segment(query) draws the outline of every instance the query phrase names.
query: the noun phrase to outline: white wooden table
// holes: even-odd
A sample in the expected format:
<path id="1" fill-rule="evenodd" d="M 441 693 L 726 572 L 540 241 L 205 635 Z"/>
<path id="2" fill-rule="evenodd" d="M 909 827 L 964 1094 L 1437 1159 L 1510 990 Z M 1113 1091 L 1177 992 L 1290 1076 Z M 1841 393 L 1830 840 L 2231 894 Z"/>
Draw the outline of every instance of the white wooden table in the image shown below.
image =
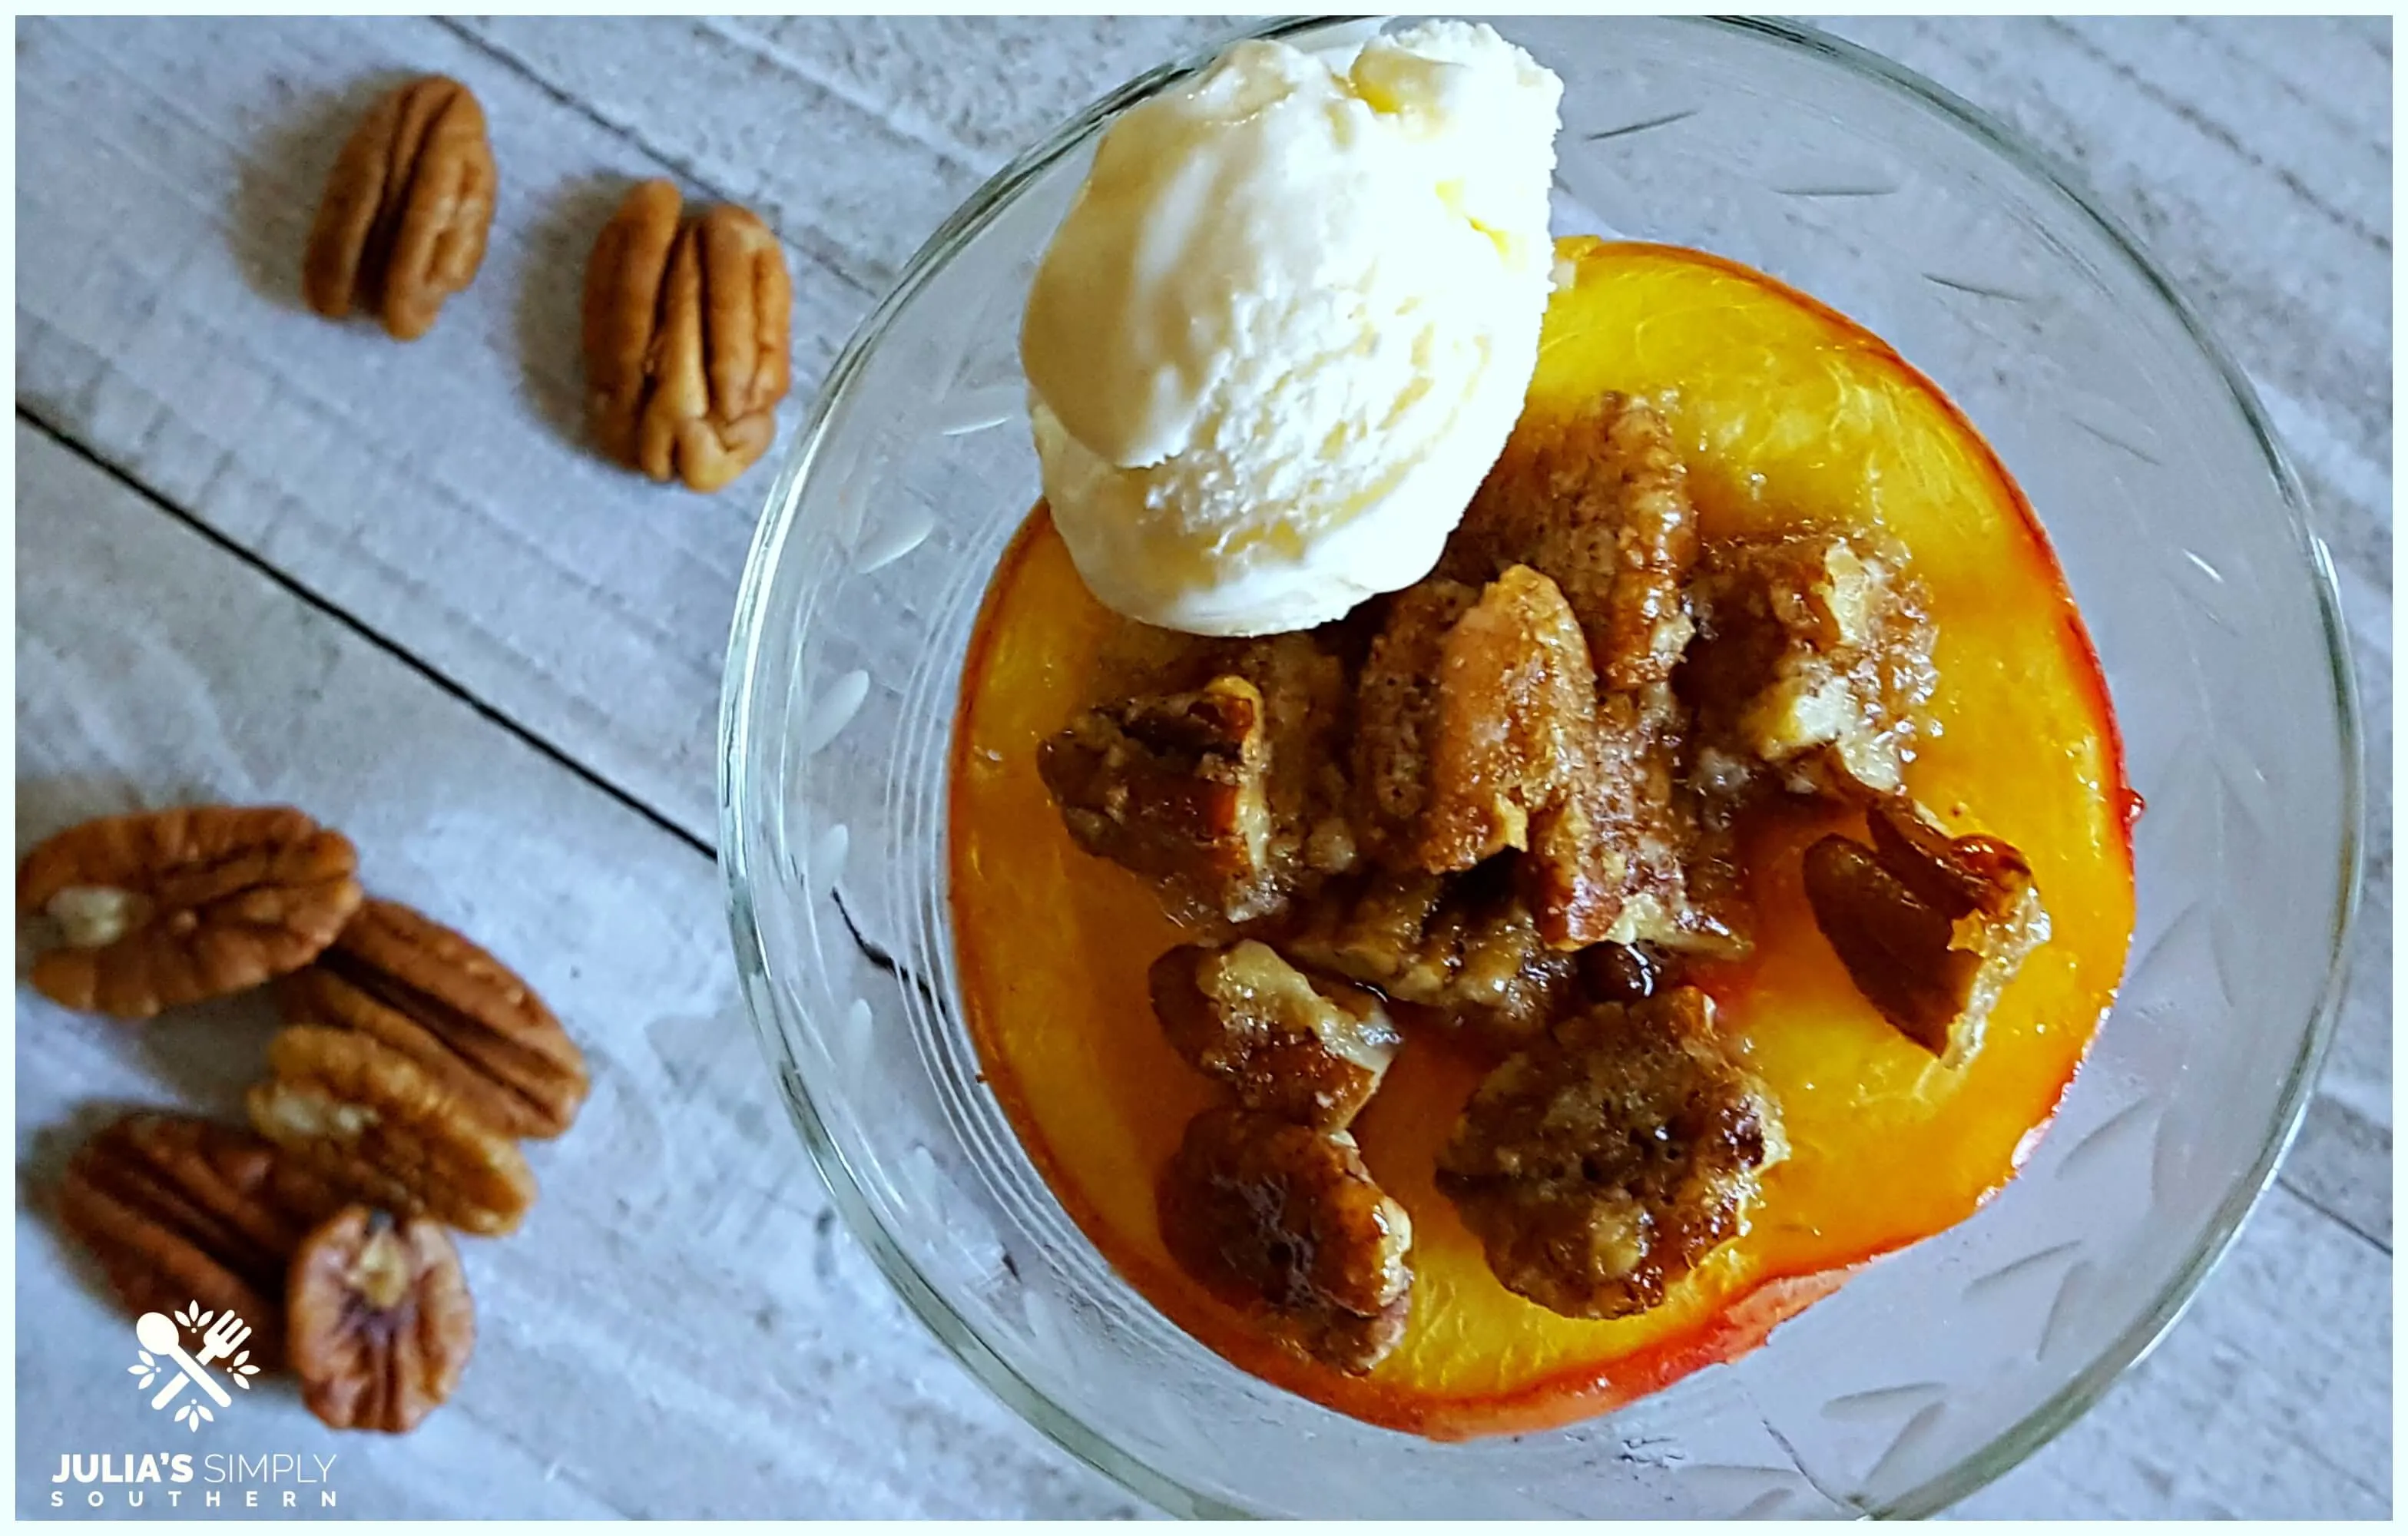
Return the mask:
<path id="1" fill-rule="evenodd" d="M 786 237 L 796 283 L 796 404 L 912 248 L 1004 156 L 1097 91 L 1221 23 L 1180 21 L 293 22 L 21 22 L 17 46 L 17 825 L 19 849 L 76 818 L 187 798 L 294 801 L 354 835 L 371 884 L 456 923 L 526 970 L 587 1046 L 595 1092 L 575 1133 L 535 1153 L 545 1195 L 521 1236 L 470 1252 L 482 1337 L 462 1395 L 412 1438 L 335 1437 L 280 1389 L 232 1409 L 210 1448 L 333 1453 L 339 1510 L 360 1515 L 1124 1514 L 1135 1502 L 1049 1447 L 970 1382 L 904 1313 L 832 1214 L 776 1104 L 737 998 L 712 854 L 712 724 L 733 588 L 767 473 L 708 499 L 655 488 L 600 463 L 578 444 L 577 284 L 590 239 L 629 179 L 656 174 L 759 209 Z M 2086 1420 L 1967 1506 L 1983 1514 L 2381 1514 L 2390 1508 L 2390 30 L 2387 22 L 1872 22 L 1840 26 L 2005 117 L 2076 166 L 2195 297 L 2257 381 L 2319 506 L 2358 649 L 2377 814 L 2355 983 L 2321 1091 L 2279 1183 L 2172 1337 Z M 270 1023 L 248 1002 L 137 1031 L 63 1013 L 19 989 L 18 1509 L 43 1514 L 61 1453 L 186 1448 L 128 1388 L 132 1339 L 48 1225 L 47 1196 L 77 1127 L 112 1100 L 234 1109 Z M 469 82 L 489 112 L 503 189 L 485 270 L 425 341 L 406 348 L 300 309 L 296 260 L 326 165 L 364 103 L 402 75 L 433 69 Z"/>

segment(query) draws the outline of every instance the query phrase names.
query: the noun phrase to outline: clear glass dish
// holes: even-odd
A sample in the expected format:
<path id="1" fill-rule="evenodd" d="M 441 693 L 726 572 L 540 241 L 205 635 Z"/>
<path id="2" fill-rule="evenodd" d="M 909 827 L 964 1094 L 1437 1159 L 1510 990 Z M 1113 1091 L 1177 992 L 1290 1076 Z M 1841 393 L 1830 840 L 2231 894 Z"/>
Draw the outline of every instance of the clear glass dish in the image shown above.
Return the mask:
<path id="1" fill-rule="evenodd" d="M 1705 248 L 1767 270 L 1865 323 L 1951 393 L 2016 475 L 2049 532 L 2102 658 L 2146 812 L 2137 830 L 2139 916 L 2125 988 L 2057 1121 L 2013 1184 L 1970 1222 L 1883 1260 L 1774 1334 L 1767 1347 L 1612 1414 L 1556 1432 L 1440 1445 L 1346 1419 L 1241 1374 L 1164 1321 L 1108 1267 L 1057 1205 L 983 1084 L 959 1011 L 946 897 L 947 759 L 966 639 L 996 558 L 1038 493 L 1015 348 L 1025 285 L 1108 119 L 1204 61 L 1169 64 L 1119 89 L 996 175 L 936 233 L 838 359 L 770 495 L 738 601 L 721 734 L 722 853 L 747 999 L 785 1100 L 846 1217 L 911 1307 L 984 1383 L 1069 1451 L 1173 1513 L 1357 1516 L 1918 1514 L 1939 1509 L 2008 1469 L 2085 1409 L 2168 1328 L 2232 1236 L 2295 1130 L 2326 1040 L 2358 863 L 2359 752 L 2335 595 L 2300 490 L 2245 380 L 2144 256 L 2045 160 L 1976 110 L 1895 65 L 1803 28 L 1691 20 L 1565 18 L 1496 22 L 1566 80 L 1557 223 Z M 1287 22 L 1264 29 L 1311 47 L 1340 39 L 1348 24 Z"/>

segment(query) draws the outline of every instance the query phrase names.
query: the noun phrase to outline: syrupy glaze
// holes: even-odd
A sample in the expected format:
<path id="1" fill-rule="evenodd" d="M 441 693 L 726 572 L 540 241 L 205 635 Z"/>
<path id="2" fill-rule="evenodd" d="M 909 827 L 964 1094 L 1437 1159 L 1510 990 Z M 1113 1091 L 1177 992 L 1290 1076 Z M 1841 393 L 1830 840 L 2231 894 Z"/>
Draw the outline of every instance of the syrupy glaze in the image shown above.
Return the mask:
<path id="1" fill-rule="evenodd" d="M 1806 912 L 1798 853 L 1833 820 L 1761 825 L 1749 840 L 1760 941 L 1750 962 L 1702 977 L 1782 1109 L 1792 1154 L 1768 1175 L 1752 1227 L 1653 1313 L 1606 1323 L 1564 1318 L 1504 1291 L 1432 1179 L 1435 1157 L 1482 1067 L 1438 1039 L 1412 1039 L 1355 1129 L 1369 1167 L 1414 1220 L 1412 1321 L 1403 1344 L 1361 1379 L 1281 1357 L 1169 1262 L 1154 1223 L 1154 1178 L 1213 1089 L 1173 1053 L 1150 1012 L 1145 970 L 1181 934 L 1143 880 L 1076 850 L 1037 775 L 1037 746 L 1088 701 L 1097 650 L 1120 623 L 1087 594 L 1040 507 L 1003 558 L 977 624 L 953 742 L 951 891 L 965 1005 L 988 1078 L 1027 1149 L 1077 1223 L 1132 1284 L 1175 1323 L 1243 1369 L 1345 1414 L 1441 1438 L 1536 1428 L 1590 1415 L 1756 1345 L 1775 1323 L 1836 1287 L 1854 1266 L 1962 1220 L 2008 1179 L 2065 1090 L 2119 982 L 2132 915 L 2128 797 L 2103 682 L 2046 542 L 2012 481 L 1954 407 L 1880 342 L 1828 309 L 1742 267 L 1671 248 L 1570 241 L 1579 279 L 1552 307 L 1527 409 L 1541 412 L 1610 388 L 1651 396 L 1676 424 L 1708 533 L 1790 524 L 1878 524 L 1911 550 L 1941 631 L 1935 736 L 1909 771 L 1911 791 L 1952 825 L 2002 836 L 2028 854 L 2056 931 L 2008 989 L 1970 1067 L 1944 1072 L 1858 998 Z"/>

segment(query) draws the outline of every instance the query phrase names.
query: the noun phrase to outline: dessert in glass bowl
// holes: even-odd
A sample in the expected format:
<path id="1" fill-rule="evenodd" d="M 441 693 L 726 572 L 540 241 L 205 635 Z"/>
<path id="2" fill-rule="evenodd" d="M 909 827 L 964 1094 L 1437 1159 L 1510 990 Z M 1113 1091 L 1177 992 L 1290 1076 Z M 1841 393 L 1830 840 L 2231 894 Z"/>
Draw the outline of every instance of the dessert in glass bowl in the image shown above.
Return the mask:
<path id="1" fill-rule="evenodd" d="M 1173 947 L 1220 940 L 1168 918 L 1160 882 L 1079 848 L 1038 765 L 1082 711 L 1126 700 L 1037 641 L 1142 635 L 1093 594 L 1050 520 L 1028 517 L 1042 477 L 1022 343 L 1028 300 L 1108 127 L 1200 76 L 1222 50 L 1168 64 L 1121 87 L 1004 168 L 936 233 L 829 369 L 768 504 L 740 593 L 722 723 L 722 854 L 746 997 L 784 1098 L 842 1215 L 908 1305 L 971 1371 L 1041 1431 L 1167 1510 L 1201 1514 L 1628 1515 L 1929 1512 L 1992 1479 L 2086 1408 L 2166 1328 L 2226 1244 L 2297 1123 L 2322 1044 L 2357 854 L 2354 725 L 2329 592 L 2298 492 L 2245 382 L 2146 260 L 2057 171 L 1981 114 L 1896 66 L 1800 26 L 1685 19 L 1523 18 L 1498 27 L 1563 80 L 1551 234 L 1615 234 L 1552 259 L 1530 321 L 1553 334 L 1579 317 L 1581 345 L 1542 348 L 1524 395 L 1643 401 L 1673 430 L 1702 543 L 1745 535 L 1757 508 L 1741 463 L 1806 492 L 1849 483 L 1820 437 L 1898 433 L 1939 455 L 1876 460 L 1931 622 L 1938 707 L 1964 689 L 2088 730 L 2100 711 L 1962 664 L 2016 613 L 2065 611 L 2004 480 L 1960 471 L 1978 440 L 1888 354 L 1784 283 L 1864 323 L 1956 399 L 2014 472 L 2093 637 L 2146 815 L 2130 826 L 2131 956 L 2110 1016 L 2088 1041 L 2014 1033 L 2015 1000 L 2081 959 L 2103 886 L 2084 882 L 2014 763 L 2033 738 L 1973 736 L 1961 712 L 1913 739 L 1907 790 L 1952 835 L 1990 836 L 2023 855 L 2052 933 L 2016 969 L 1961 1069 L 1918 1044 L 1863 997 L 1804 897 L 1805 853 L 1830 833 L 1798 826 L 1770 897 L 1752 892 L 1759 985 L 1837 1001 L 1796 1033 L 1754 1029 L 1742 1062 L 1780 1120 L 1787 1156 L 1758 1166 L 1747 1225 L 1637 1315 L 1574 1320 L 1505 1287 L 1452 1198 L 1398 1177 L 1381 1130 L 1454 1055 L 1461 1082 L 1433 1094 L 1436 1145 L 1499 1056 L 1422 1026 L 1407 998 L 1266 951 L 1292 970 L 1375 994 L 1398 1046 L 1350 1133 L 1372 1182 L 1412 1223 L 1405 1334 L 1362 1376 L 1287 1352 L 1167 1254 L 1149 1280 L 1103 1216 L 1153 1225 L 1160 1178 L 1197 1113 L 1237 1094 L 1193 1063 L 1232 1056 L 1154 1010 L 1151 973 Z M 1968 1220 L 1984 1157 L 1927 1169 L 1935 1141 L 1904 1137 L 1847 1212 L 1872 1261 L 1775 1274 L 1763 1247 L 1822 1148 L 1806 1133 L 1850 1122 L 1829 1074 L 1784 1078 L 1842 1027 L 1896 1073 L 1938 1084 L 2025 1062 L 1975 1141 L 2053 1119 L 1988 1169 L 2020 1169 Z M 1561 1428 L 1506 1435 L 1493 1350 L 1490 1382 L 1420 1383 L 1420 1434 L 1367 1398 L 1412 1361 L 1452 1271 L 1548 1337 L 1660 1338 L 1537 1382 L 1513 1410 Z M 958 898 L 971 768 L 1010 778 L 1026 813 L 1006 835 L 1060 866 L 980 949 Z M 1021 1092 L 1095 1082 L 1099 1123 L 1158 1116 L 1134 1132 L 1161 1160 L 1090 1182 L 1119 1204 L 1088 1206 Z M 1071 970 L 1110 983 L 1119 1028 L 1021 1031 L 1082 1072 L 1042 1074 L 1004 1064 L 981 1007 Z M 965 754 L 965 683 L 1011 656 L 1018 683 L 966 690 L 1022 753 Z M 1279 22 L 1256 33 L 1336 59 L 1372 29 L 1357 22 Z M 1616 303 L 1706 293 L 1680 327 L 1616 325 Z M 2084 646 L 2040 618 L 2029 628 L 2037 660 L 2078 676 Z M 1104 1093 L 1089 1044 L 1162 1095 L 1139 1106 Z M 1721 1043 L 1746 1023 L 1748 998 L 1700 982 Z M 1810 436 L 1750 405 L 1821 390 Z M 1956 485 L 1963 540 L 1926 539 L 1940 485 Z M 1376 1064 L 1388 1030 L 1308 1010 Z M 1867 811 L 1831 811 L 1837 832 L 1882 865 Z M 1233 948 L 1194 989 L 1226 989 L 1263 956 Z M 1503 310 L 1473 304 L 1427 312 L 1502 336 Z M 1773 367 L 1822 327 L 1828 373 Z M 1704 1296 L 1715 1319 L 1677 1329 L 1679 1298 Z M 1565 371 L 1621 355 L 1627 384 Z M 1886 558 L 1868 529 L 1838 524 L 1857 557 Z M 1362 1417 L 1303 1394 L 1362 1393 Z M 1487 590 L 1506 568 L 1449 578 Z"/>
<path id="2" fill-rule="evenodd" d="M 1155 1307 L 1228 1360 L 1344 1414 L 1441 1438 L 1526 1430 L 1596 1414 L 1746 1349 L 1866 1261 L 1967 1217 L 2010 1177 L 2052 1113 L 2117 988 L 2131 926 L 2130 797 L 2104 682 L 2048 545 L 2008 472 L 1942 394 L 1859 325 L 1763 275 L 1693 250 L 1547 235 L 1555 81 L 1484 25 L 1428 23 L 1373 40 L 1350 61 L 1254 41 L 1117 122 L 1037 274 L 1023 337 L 1046 497 L 1002 559 L 974 631 L 953 743 L 951 899 L 966 1013 L 992 1089 L 1080 1227 Z"/>

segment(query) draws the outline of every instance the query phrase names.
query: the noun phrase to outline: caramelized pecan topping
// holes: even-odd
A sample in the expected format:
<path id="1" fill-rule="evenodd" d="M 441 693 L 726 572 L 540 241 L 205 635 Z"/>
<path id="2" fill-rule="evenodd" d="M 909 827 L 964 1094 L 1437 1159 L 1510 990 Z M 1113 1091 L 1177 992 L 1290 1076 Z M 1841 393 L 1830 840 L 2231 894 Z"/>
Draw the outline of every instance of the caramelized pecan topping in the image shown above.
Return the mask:
<path id="1" fill-rule="evenodd" d="M 1193 1121 L 1158 1186 L 1158 1211 L 1165 1242 L 1181 1267 L 1221 1298 L 1255 1314 L 1275 1342 L 1297 1354 L 1356 1374 L 1370 1369 L 1401 1340 L 1409 1309 L 1411 1226 L 1404 1211 L 1374 1184 L 1350 1135 L 1320 1132 L 1277 1118 L 1232 1108 L 1208 1111 Z"/>
<path id="2" fill-rule="evenodd" d="M 1205 908 L 1236 922 L 1257 915 L 1272 903 L 1266 881 L 1270 819 L 1268 793 L 1269 748 L 1263 697 L 1253 682 L 1223 675 L 1195 692 L 1139 696 L 1084 711 L 1039 750 L 1039 769 L 1075 840 L 1087 852 L 1171 883 Z"/>
<path id="3" fill-rule="evenodd" d="M 1154 1012 L 1176 1049 L 1198 1069 L 1231 1087 L 1242 1106 L 1323 1131 L 1348 1126 L 1376 1090 L 1401 1041 L 1377 996 L 1355 986 L 1308 977 L 1262 942 L 1246 940 L 1224 948 L 1179 946 L 1157 959 L 1149 975 Z"/>
<path id="4" fill-rule="evenodd" d="M 1757 1082 L 1715 1031 L 1712 1002 L 1695 988 L 1678 987 L 1634 1004 L 1599 1004 L 1557 1024 L 1551 1036 L 1505 1060 L 1477 1088 L 1439 1158 L 1437 1182 L 1483 1244 L 1492 1270 L 1506 1287 L 1564 1315 L 1609 1319 L 1651 1310 L 1710 1253 L 1742 1231 L 1760 1171 L 1784 1152 L 1776 1115 Z"/>
<path id="5" fill-rule="evenodd" d="M 1804 885 L 1816 921 L 1857 988 L 1900 1033 L 1953 1067 L 1970 1057 L 2001 990 L 2031 952 L 2047 940 L 2050 926 L 2027 862 L 2016 849 L 1985 835 L 1952 839 L 1912 802 L 1891 798 L 1868 811 L 1870 847 L 1839 835 L 1825 836 L 1806 850 Z"/>

